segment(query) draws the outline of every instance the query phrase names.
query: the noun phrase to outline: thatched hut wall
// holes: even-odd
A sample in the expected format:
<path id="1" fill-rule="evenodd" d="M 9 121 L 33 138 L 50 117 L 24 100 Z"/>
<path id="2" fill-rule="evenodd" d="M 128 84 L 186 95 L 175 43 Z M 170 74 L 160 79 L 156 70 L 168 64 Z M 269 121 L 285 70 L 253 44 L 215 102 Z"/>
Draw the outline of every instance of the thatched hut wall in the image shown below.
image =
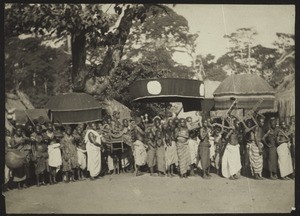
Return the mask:
<path id="1" fill-rule="evenodd" d="M 276 92 L 275 96 L 279 117 L 288 121 L 289 122 L 290 117 L 291 117 L 295 116 L 295 75 L 293 74 L 288 75 L 290 76 L 285 77 L 284 81 L 276 88 Z"/>

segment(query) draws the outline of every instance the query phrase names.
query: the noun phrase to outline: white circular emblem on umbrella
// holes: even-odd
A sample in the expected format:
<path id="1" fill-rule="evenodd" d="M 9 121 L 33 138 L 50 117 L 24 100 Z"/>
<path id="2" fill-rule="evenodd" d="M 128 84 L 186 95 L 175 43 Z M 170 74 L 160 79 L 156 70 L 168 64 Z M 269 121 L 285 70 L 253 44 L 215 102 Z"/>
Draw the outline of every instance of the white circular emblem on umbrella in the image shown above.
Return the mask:
<path id="1" fill-rule="evenodd" d="M 204 84 L 200 84 L 199 90 L 200 96 L 204 96 L 205 93 Z"/>
<path id="2" fill-rule="evenodd" d="M 162 88 L 160 83 L 157 81 L 149 81 L 147 84 L 147 89 L 149 93 L 153 95 L 157 95 L 161 93 Z"/>

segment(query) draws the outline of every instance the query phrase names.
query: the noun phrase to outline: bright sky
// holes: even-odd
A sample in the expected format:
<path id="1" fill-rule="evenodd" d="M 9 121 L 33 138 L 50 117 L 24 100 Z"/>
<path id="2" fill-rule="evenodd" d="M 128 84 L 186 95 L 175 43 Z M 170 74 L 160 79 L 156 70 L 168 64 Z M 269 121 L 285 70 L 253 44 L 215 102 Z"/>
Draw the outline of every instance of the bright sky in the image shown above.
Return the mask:
<path id="1" fill-rule="evenodd" d="M 169 6 L 175 11 L 186 18 L 189 24 L 191 34 L 199 31 L 198 43 L 196 52 L 205 55 L 209 53 L 214 54 L 217 58 L 226 52 L 227 40 L 223 37 L 225 33 L 229 34 L 235 31 L 236 29 L 246 27 L 253 27 L 257 30 L 258 34 L 256 38 L 257 43 L 267 47 L 272 47 L 272 42 L 276 40 L 276 32 L 290 33 L 294 35 L 295 21 L 295 9 L 294 5 L 227 5 L 187 4 L 177 4 L 175 7 Z M 175 60 L 183 64 L 190 65 L 190 59 L 188 56 L 179 53 L 173 56 Z"/>
<path id="2" fill-rule="evenodd" d="M 191 33 L 199 32 L 199 38 L 198 36 L 196 53 L 204 55 L 210 53 L 216 56 L 217 58 L 226 53 L 226 50 L 228 41 L 223 37 L 226 33 L 230 34 L 239 28 L 254 27 L 258 33 L 255 37 L 257 43 L 267 47 L 272 47 L 272 43 L 276 40 L 276 32 L 289 33 L 294 34 L 295 24 L 295 5 L 225 5 L 217 4 L 213 5 L 205 4 L 176 4 L 174 8 L 173 5 L 167 5 L 170 7 L 180 15 L 184 16 L 188 21 Z M 173 57 L 174 60 L 185 65 L 191 65 L 191 58 L 186 54 L 178 52 Z M 103 4 L 103 10 L 111 13 L 115 13 L 113 8 L 114 4 Z"/>

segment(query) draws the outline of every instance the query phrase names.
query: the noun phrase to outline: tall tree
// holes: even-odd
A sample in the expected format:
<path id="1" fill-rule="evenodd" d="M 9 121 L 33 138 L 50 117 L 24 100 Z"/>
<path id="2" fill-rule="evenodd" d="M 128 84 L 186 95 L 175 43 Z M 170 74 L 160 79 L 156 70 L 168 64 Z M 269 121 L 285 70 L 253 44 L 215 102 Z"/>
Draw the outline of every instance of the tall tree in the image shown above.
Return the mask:
<path id="1" fill-rule="evenodd" d="M 293 34 L 280 33 L 276 33 L 277 39 L 273 44 L 275 45 L 276 49 L 277 56 L 275 64 L 274 76 L 272 78 L 272 84 L 275 86 L 279 85 L 285 76 L 291 74 L 295 73 L 295 42 L 294 40 L 295 38 Z"/>
<path id="2" fill-rule="evenodd" d="M 215 81 L 223 81 L 227 76 L 226 72 L 222 69 L 223 65 L 217 63 L 216 59 L 215 61 L 215 56 L 211 54 L 207 54 L 206 56 L 198 55 L 197 54 L 196 62 L 198 65 L 202 65 L 204 73 L 203 72 L 204 77 L 202 78 L 207 79 L 205 78 Z"/>
<path id="3" fill-rule="evenodd" d="M 148 11 L 155 11 L 159 9 L 164 9 L 164 6 L 151 4 L 136 4 L 132 5 L 128 4 L 115 4 L 115 10 L 118 15 L 117 17 L 104 12 L 100 4 L 9 4 L 5 10 L 5 32 L 6 36 L 18 35 L 22 33 L 34 33 L 38 35 L 42 35 L 47 34 L 62 38 L 66 35 L 71 35 L 72 57 L 72 82 L 75 91 L 86 91 L 90 93 L 102 92 L 109 85 L 109 77 L 113 74 L 123 55 L 124 46 L 128 37 L 134 21 L 139 21 L 143 22 L 146 19 Z M 86 51 L 89 46 L 104 46 L 106 50 L 102 63 L 99 67 L 99 71 L 103 77 L 96 84 L 98 84 L 97 88 L 88 89 L 86 83 L 89 78 L 85 63 L 86 61 Z"/>
<path id="4" fill-rule="evenodd" d="M 257 63 L 255 59 L 251 57 L 253 44 L 254 44 L 254 36 L 258 34 L 254 28 L 240 28 L 235 31 L 229 35 L 225 35 L 224 37 L 228 39 L 231 45 L 229 53 L 230 53 L 230 55 L 234 56 L 234 61 L 241 65 L 242 67 L 242 71 L 236 71 L 236 73 L 250 73 L 257 72 L 253 69 Z"/>
<path id="5" fill-rule="evenodd" d="M 47 96 L 51 96 L 58 92 L 58 88 L 61 88 L 68 79 L 66 79 L 71 73 L 69 74 L 70 56 L 63 51 L 63 49 L 55 49 L 41 44 L 42 38 L 32 38 L 20 39 L 16 37 L 5 40 L 5 87 L 6 91 L 14 91 L 21 90 L 28 94 L 35 107 L 42 107 L 47 100 Z M 67 91 L 69 86 L 65 84 L 63 91 Z"/>

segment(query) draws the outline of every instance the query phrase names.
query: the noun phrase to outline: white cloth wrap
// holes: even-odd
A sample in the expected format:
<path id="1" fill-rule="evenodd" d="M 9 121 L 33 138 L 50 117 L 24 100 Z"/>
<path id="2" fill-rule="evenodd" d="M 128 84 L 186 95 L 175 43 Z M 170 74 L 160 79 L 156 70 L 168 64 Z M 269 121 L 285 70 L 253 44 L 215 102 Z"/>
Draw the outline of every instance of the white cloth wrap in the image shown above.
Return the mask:
<path id="1" fill-rule="evenodd" d="M 101 168 L 101 148 L 98 146 L 97 146 L 90 142 L 89 137 L 90 132 L 96 136 L 96 143 L 101 144 L 101 139 L 102 135 L 99 135 L 96 131 L 89 129 L 86 133 L 84 140 L 86 144 L 87 156 L 87 169 L 90 173 L 91 178 L 92 177 L 95 177 L 99 175 Z"/>
<path id="2" fill-rule="evenodd" d="M 225 149 L 222 159 L 222 175 L 226 178 L 228 178 L 233 175 L 237 173 L 242 167 L 241 165 L 240 150 L 239 151 L 240 146 L 238 145 L 231 145 L 228 143 Z"/>

